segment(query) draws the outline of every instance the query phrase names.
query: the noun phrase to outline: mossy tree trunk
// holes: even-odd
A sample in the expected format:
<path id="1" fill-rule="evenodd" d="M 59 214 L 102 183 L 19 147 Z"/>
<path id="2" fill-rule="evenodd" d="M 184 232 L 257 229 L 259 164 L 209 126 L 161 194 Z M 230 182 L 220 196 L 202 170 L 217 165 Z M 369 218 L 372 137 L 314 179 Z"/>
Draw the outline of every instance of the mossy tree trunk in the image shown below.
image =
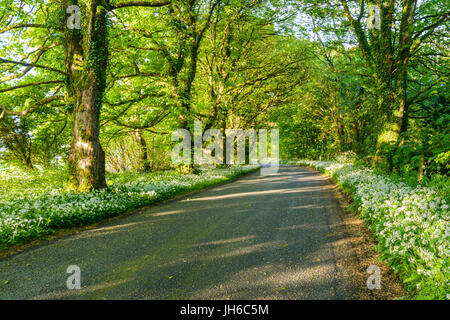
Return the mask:
<path id="1" fill-rule="evenodd" d="M 106 188 L 105 169 L 105 154 L 100 144 L 99 136 L 100 130 L 99 119 L 102 100 L 105 88 L 108 53 L 107 38 L 107 13 L 106 4 L 96 0 L 92 0 L 87 5 L 84 13 L 86 18 L 80 30 L 66 30 L 65 37 L 66 71 L 68 75 L 66 82 L 68 89 L 68 99 L 72 107 L 73 125 L 73 136 L 71 152 L 69 159 L 69 169 L 72 188 L 81 191 L 89 191 L 93 189 Z M 76 1 L 71 0 L 69 4 L 77 4 Z"/>
<path id="2" fill-rule="evenodd" d="M 411 102 L 407 95 L 408 79 L 407 74 L 408 66 L 414 47 L 418 46 L 423 37 L 437 27 L 439 23 L 424 27 L 413 34 L 413 25 L 416 12 L 417 0 L 405 0 L 400 3 L 389 1 L 377 3 L 380 8 L 380 30 L 372 29 L 366 33 L 362 25 L 364 6 L 360 6 L 361 12 L 355 19 L 346 0 L 340 0 L 346 15 L 351 24 L 365 59 L 373 72 L 378 90 L 380 116 L 385 124 L 379 135 L 377 148 L 379 153 L 382 142 L 391 142 L 394 146 L 394 151 L 388 155 L 388 162 L 389 170 L 393 170 L 393 157 L 402 141 L 402 134 L 407 131 L 408 117 L 408 108 Z M 397 46 L 393 32 L 393 23 L 397 4 L 401 12 Z M 419 40 L 414 45 L 414 36 Z"/>
<path id="3" fill-rule="evenodd" d="M 143 172 L 150 172 L 151 170 L 150 162 L 148 152 L 148 146 L 146 142 L 145 138 L 142 133 L 142 130 L 137 130 L 135 133 L 135 137 L 140 149 L 140 170 Z"/>

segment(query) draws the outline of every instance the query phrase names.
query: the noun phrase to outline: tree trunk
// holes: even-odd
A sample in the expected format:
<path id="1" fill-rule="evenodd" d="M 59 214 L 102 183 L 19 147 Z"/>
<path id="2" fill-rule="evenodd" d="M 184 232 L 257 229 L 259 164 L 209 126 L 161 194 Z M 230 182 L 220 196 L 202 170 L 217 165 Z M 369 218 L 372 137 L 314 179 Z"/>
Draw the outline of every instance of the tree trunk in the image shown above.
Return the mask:
<path id="1" fill-rule="evenodd" d="M 66 32 L 65 52 L 66 56 L 66 70 L 70 74 L 66 80 L 68 87 L 69 100 L 73 106 L 73 133 L 72 148 L 69 160 L 69 169 L 72 187 L 80 191 L 88 191 L 107 187 L 105 176 L 105 154 L 100 144 L 99 136 L 100 130 L 99 119 L 102 100 L 105 88 L 108 53 L 107 48 L 107 9 L 99 5 L 98 0 L 91 0 L 86 12 L 89 16 L 88 25 L 81 30 L 70 30 Z"/>
<path id="2" fill-rule="evenodd" d="M 352 123 L 351 125 L 353 134 L 353 150 L 358 156 L 360 153 L 360 136 L 359 129 L 356 123 Z"/>
<path id="3" fill-rule="evenodd" d="M 418 174 L 417 181 L 420 183 L 422 181 L 424 173 L 425 163 L 425 159 L 424 154 L 423 152 L 420 156 L 419 160 L 418 169 Z"/>
<path id="4" fill-rule="evenodd" d="M 150 172 L 151 170 L 150 163 L 148 155 L 148 147 L 144 137 L 143 136 L 141 130 L 137 130 L 135 134 L 137 142 L 139 145 L 140 149 L 141 171 L 144 172 Z"/>
<path id="5" fill-rule="evenodd" d="M 346 146 L 345 139 L 344 134 L 345 136 L 344 125 L 342 119 L 340 115 L 337 115 L 336 118 L 336 122 L 338 139 L 340 148 L 341 153 L 342 152 L 346 151 Z"/>
<path id="6" fill-rule="evenodd" d="M 80 98 L 75 105 L 74 116 L 74 126 L 72 148 L 71 154 L 69 160 L 69 165 L 72 182 L 75 188 L 81 191 L 88 191 L 92 189 L 106 188 L 105 171 L 105 155 L 99 140 L 99 109 L 96 101 L 99 94 L 94 75 L 89 75 L 90 80 L 80 93 Z"/>
<path id="7" fill-rule="evenodd" d="M 396 80 L 397 97 L 396 97 L 399 104 L 398 109 L 395 129 L 397 136 L 397 146 L 399 145 L 401 138 L 402 140 L 401 134 L 407 131 L 408 113 L 407 90 L 407 83 L 408 79 L 407 70 L 408 65 L 411 54 L 411 48 L 413 41 L 411 32 L 413 22 L 417 3 L 417 0 L 409 0 L 403 2 L 403 13 L 400 28 L 399 54 L 398 63 L 398 70 Z"/>

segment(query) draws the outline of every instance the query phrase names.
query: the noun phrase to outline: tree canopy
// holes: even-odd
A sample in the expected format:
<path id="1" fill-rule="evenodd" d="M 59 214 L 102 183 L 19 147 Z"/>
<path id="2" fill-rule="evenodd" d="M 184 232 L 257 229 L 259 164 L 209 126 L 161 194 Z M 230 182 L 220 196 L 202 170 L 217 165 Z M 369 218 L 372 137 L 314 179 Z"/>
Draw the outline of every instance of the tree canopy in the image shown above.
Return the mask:
<path id="1" fill-rule="evenodd" d="M 116 171 L 128 170 L 147 171 L 170 167 L 171 133 L 178 128 L 193 130 L 194 120 L 201 120 L 206 129 L 253 128 L 279 128 L 281 158 L 327 158 L 349 151 L 365 164 L 390 172 L 415 175 L 418 179 L 435 174 L 448 174 L 450 155 L 448 64 L 449 6 L 447 1 L 426 0 L 353 1 L 227 0 L 154 0 L 132 1 L 104 0 L 0 0 L 0 154 L 3 161 L 20 163 L 32 170 L 35 165 L 49 167 L 61 162 L 67 165 L 72 188 L 83 191 L 106 187 L 105 170 Z"/>

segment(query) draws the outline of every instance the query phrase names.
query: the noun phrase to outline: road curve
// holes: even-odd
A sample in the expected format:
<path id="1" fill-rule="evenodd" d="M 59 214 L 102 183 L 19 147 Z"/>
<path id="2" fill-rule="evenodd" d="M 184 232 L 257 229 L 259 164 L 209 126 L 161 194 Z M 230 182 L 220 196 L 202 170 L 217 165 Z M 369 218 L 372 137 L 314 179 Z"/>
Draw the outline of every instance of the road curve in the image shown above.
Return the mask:
<path id="1" fill-rule="evenodd" d="M 287 166 L 281 168 L 277 174 L 265 175 L 255 172 L 234 181 L 148 208 L 102 224 L 95 228 L 64 237 L 0 260 L 0 299 L 358 299 L 356 287 L 366 286 L 345 270 L 344 260 L 351 254 L 343 245 L 346 235 L 340 218 L 341 210 L 329 188 L 329 182 L 324 176 L 309 169 Z M 81 290 L 67 290 L 66 281 L 69 276 L 66 272 L 69 265 L 78 265 L 81 271 Z"/>

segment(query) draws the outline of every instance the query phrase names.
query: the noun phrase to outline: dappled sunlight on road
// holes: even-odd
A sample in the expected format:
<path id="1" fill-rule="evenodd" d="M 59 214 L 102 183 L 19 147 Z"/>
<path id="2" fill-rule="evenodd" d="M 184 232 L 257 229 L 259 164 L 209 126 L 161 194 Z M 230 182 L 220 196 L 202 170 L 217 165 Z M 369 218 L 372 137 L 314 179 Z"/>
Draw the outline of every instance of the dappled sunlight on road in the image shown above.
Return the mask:
<path id="1" fill-rule="evenodd" d="M 218 259 L 232 257 L 237 257 L 243 255 L 254 253 L 261 250 L 273 250 L 280 249 L 283 247 L 283 243 L 280 241 L 274 241 L 270 242 L 260 243 L 243 247 L 239 248 L 235 250 L 229 251 L 221 254 L 215 255 L 209 257 L 207 258 L 213 260 Z"/>
<path id="2" fill-rule="evenodd" d="M 35 297 L 29 300 L 41 300 L 56 299 L 73 298 L 77 296 L 82 296 L 86 294 L 100 291 L 118 286 L 133 280 L 131 279 L 124 279 L 113 282 L 106 282 L 94 285 L 85 286 L 78 290 L 65 290 L 55 291 Z"/>
<path id="3" fill-rule="evenodd" d="M 153 217 L 162 216 L 178 214 L 183 213 L 183 211 L 181 210 L 174 210 L 170 211 L 166 211 L 153 213 L 146 213 L 142 215 Z"/>
<path id="4" fill-rule="evenodd" d="M 318 286 L 326 288 L 330 298 L 334 295 L 333 288 L 333 278 L 327 277 L 318 277 L 318 275 L 327 273 L 327 269 L 333 269 L 332 263 L 327 262 L 303 268 L 285 270 L 285 265 L 281 263 L 265 266 L 246 269 L 229 275 L 227 281 L 211 288 L 207 288 L 201 289 L 193 293 L 192 299 L 203 299 L 207 296 L 213 299 L 244 299 L 250 295 L 261 294 L 255 299 L 276 299 L 285 296 L 291 295 L 293 291 L 296 292 L 297 298 L 303 298 L 305 299 L 314 297 L 314 288 Z"/>
<path id="5" fill-rule="evenodd" d="M 321 189 L 321 187 L 310 187 L 308 188 L 294 188 L 278 189 L 266 190 L 251 192 L 234 193 L 234 194 L 216 196 L 208 197 L 194 198 L 187 200 L 181 200 L 184 201 L 212 201 L 217 200 L 234 198 L 241 197 L 246 197 L 258 195 L 278 194 L 283 193 L 299 193 L 316 191 Z"/>
<path id="6" fill-rule="evenodd" d="M 245 236 L 243 237 L 242 237 L 227 239 L 220 240 L 207 242 L 202 243 L 193 245 L 193 246 L 197 247 L 208 246 L 215 246 L 219 245 L 232 243 L 246 241 L 251 240 L 257 238 L 254 236 Z"/>
<path id="7" fill-rule="evenodd" d="M 95 237 L 99 237 L 113 234 L 119 232 L 123 231 L 132 226 L 134 226 L 144 222 L 131 222 L 133 223 L 120 224 L 112 226 L 95 228 L 96 229 L 87 230 L 72 236 L 58 240 L 58 241 L 63 242 L 68 241 L 72 241 L 81 239 L 85 239 Z"/>

